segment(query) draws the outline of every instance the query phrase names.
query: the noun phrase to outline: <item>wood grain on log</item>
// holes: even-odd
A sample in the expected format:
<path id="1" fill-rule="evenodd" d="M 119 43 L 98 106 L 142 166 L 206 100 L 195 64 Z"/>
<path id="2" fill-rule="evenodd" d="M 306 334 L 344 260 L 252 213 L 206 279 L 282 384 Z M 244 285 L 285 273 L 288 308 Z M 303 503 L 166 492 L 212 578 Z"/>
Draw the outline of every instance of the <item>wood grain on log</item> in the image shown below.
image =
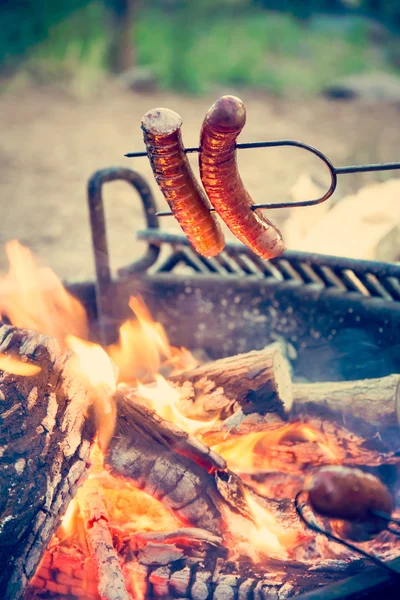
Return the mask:
<path id="1" fill-rule="evenodd" d="M 294 384 L 293 389 L 294 401 L 293 410 L 294 414 L 304 416 L 308 414 L 338 421 L 353 418 L 363 421 L 380 429 L 398 426 L 400 415 L 400 376 L 396 374 L 380 378 L 355 381 L 300 384 Z"/>
<path id="2" fill-rule="evenodd" d="M 268 413 L 280 420 L 285 419 L 292 406 L 292 389 L 290 373 L 288 364 L 277 343 L 266 347 L 264 349 L 217 360 L 170 378 L 176 387 L 180 388 L 182 399 L 180 406 L 185 416 L 196 419 L 207 420 L 218 414 L 225 417 L 239 409 L 245 414 L 253 412 Z"/>
<path id="3" fill-rule="evenodd" d="M 108 514 L 100 493 L 98 484 L 95 478 L 89 479 L 78 491 L 77 497 L 81 515 L 84 525 L 86 538 L 90 553 L 95 563 L 97 576 L 98 590 L 101 600 L 129 600 L 130 597 L 126 589 L 118 555 L 113 545 L 109 524 Z"/>
<path id="4" fill-rule="evenodd" d="M 172 597 L 189 598 L 193 600 L 223 600 L 236 598 L 242 600 L 282 600 L 342 579 L 355 573 L 365 571 L 367 561 L 357 559 L 350 561 L 346 558 L 303 562 L 291 560 L 283 561 L 267 559 L 258 565 L 227 560 L 211 550 L 204 558 L 192 558 L 189 549 L 184 549 L 179 557 L 172 558 L 171 562 L 155 561 L 150 565 L 140 562 L 140 553 L 133 544 L 127 544 L 124 569 L 126 573 L 139 573 L 143 578 L 144 585 L 142 590 L 146 597 Z M 77 550 L 73 553 L 61 548 L 47 550 L 44 563 L 51 568 L 55 562 L 54 554 L 57 558 L 53 574 L 57 578 L 59 574 L 60 555 L 65 552 L 62 569 L 70 571 L 74 577 L 76 570 L 76 564 L 83 564 L 86 558 Z M 38 588 L 31 586 L 27 600 L 33 600 L 41 597 Z M 47 574 L 46 569 L 41 567 L 38 575 L 42 580 Z M 133 556 L 137 567 L 131 570 Z M 53 598 L 65 598 L 66 594 L 59 594 Z M 86 594 L 84 598 L 93 597 Z M 76 593 L 80 589 L 75 587 Z"/>
<path id="5" fill-rule="evenodd" d="M 248 467 L 252 472 L 255 468 L 261 471 L 275 471 L 293 474 L 298 474 L 319 466 L 338 463 L 350 466 L 368 466 L 395 465 L 399 463 L 398 453 L 382 438 L 366 438 L 335 422 L 311 417 L 303 421 L 298 421 L 279 427 L 271 428 L 271 424 L 262 417 L 255 415 L 241 423 L 239 430 L 228 432 L 223 422 L 202 434 L 202 441 L 214 448 L 223 456 L 228 452 L 247 434 L 261 434 L 256 444 L 263 446 L 261 450 L 255 449 L 253 468 L 249 459 Z M 242 472 L 239 467 L 236 472 Z"/>
<path id="6" fill-rule="evenodd" d="M 28 377 L 14 375 L 0 370 L 0 564 L 0 597 L 6 600 L 18 600 L 22 597 L 28 581 L 33 574 L 70 500 L 75 494 L 79 480 L 85 472 L 90 445 L 94 432 L 91 421 L 86 418 L 88 403 L 87 393 L 73 374 L 69 356 L 62 354 L 56 341 L 42 335 L 2 324 L 0 328 L 0 353 L 14 356 L 41 367 L 41 371 L 36 375 Z"/>
<path id="7" fill-rule="evenodd" d="M 224 532 L 225 527 L 222 513 L 227 507 L 248 516 L 247 505 L 243 496 L 243 489 L 239 478 L 227 469 L 225 461 L 201 442 L 160 417 L 150 410 L 134 402 L 133 398 L 128 399 L 121 393 L 116 393 L 118 411 L 116 430 L 105 458 L 105 463 L 113 473 L 128 478 L 138 487 L 162 502 L 184 523 L 194 527 L 200 527 L 219 535 Z"/>
<path id="8" fill-rule="evenodd" d="M 181 395 L 180 408 L 186 417 L 205 421 L 220 413 L 222 420 L 236 411 L 244 414 L 255 413 L 263 415 L 263 428 L 281 426 L 283 417 L 294 419 L 310 418 L 330 421 L 365 438 L 372 438 L 376 432 L 385 432 L 388 446 L 397 451 L 396 442 L 399 438 L 397 434 L 400 420 L 400 376 L 396 374 L 381 378 L 342 382 L 300 383 L 291 384 L 285 361 L 276 343 L 260 351 L 255 351 L 215 361 L 171 378 L 174 385 L 178 386 Z M 276 402 L 272 402 L 265 395 L 265 386 L 275 385 L 279 393 L 274 396 Z M 280 377 L 270 378 L 271 361 L 278 373 L 284 373 L 284 386 L 280 385 Z M 252 422 L 242 423 L 242 418 L 237 418 L 241 433 L 250 432 Z M 232 417 L 226 424 L 226 431 L 236 424 Z M 206 433 L 207 443 L 211 443 L 212 431 Z M 257 373 L 253 382 L 251 378 L 251 373 Z M 265 362 L 266 368 L 261 368 Z M 213 426 L 215 432 L 219 429 Z"/>

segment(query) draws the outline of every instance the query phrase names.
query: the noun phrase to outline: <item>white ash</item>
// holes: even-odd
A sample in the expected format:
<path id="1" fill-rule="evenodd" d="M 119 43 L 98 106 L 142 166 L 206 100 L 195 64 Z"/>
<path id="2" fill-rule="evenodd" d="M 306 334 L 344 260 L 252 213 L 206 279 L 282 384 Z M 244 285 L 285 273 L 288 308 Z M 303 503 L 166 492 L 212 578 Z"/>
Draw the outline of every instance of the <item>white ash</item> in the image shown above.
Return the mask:
<path id="1" fill-rule="evenodd" d="M 15 469 L 18 474 L 22 474 L 25 468 L 26 462 L 27 461 L 23 458 L 19 458 L 15 463 Z"/>

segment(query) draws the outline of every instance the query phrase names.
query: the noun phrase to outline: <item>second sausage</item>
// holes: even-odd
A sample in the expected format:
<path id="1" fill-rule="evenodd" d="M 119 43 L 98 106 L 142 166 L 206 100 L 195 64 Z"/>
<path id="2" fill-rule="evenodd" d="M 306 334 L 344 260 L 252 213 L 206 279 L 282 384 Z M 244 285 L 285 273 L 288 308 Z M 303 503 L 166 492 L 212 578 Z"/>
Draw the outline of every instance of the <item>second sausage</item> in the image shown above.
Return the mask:
<path id="1" fill-rule="evenodd" d="M 244 186 L 238 171 L 236 157 L 236 140 L 246 123 L 246 112 L 244 104 L 240 99 L 233 96 L 224 96 L 215 102 L 208 112 L 203 122 L 201 134 L 199 159 L 201 180 L 211 203 L 234 235 L 255 253 L 265 259 L 277 257 L 286 249 L 280 233 L 274 225 L 259 212 L 253 212 L 251 208 L 252 200 Z"/>

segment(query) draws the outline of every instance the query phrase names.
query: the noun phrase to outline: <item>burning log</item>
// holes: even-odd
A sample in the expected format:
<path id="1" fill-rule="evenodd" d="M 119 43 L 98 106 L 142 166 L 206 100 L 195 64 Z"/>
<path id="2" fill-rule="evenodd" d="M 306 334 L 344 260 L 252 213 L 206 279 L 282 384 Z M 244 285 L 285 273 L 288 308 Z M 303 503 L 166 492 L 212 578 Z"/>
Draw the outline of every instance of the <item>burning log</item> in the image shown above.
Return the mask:
<path id="1" fill-rule="evenodd" d="M 98 489 L 97 479 L 89 479 L 85 485 L 79 489 L 77 497 L 84 525 L 87 543 L 90 553 L 94 560 L 96 567 L 98 586 L 98 590 L 101 600 L 129 600 L 129 595 L 126 589 L 118 555 L 114 548 L 111 534 L 109 528 L 107 511 Z"/>
<path id="2" fill-rule="evenodd" d="M 214 361 L 187 372 L 171 377 L 170 381 L 178 388 L 183 398 L 180 407 L 187 417 L 202 420 L 209 420 L 214 416 L 220 413 L 222 419 L 240 408 L 244 414 L 255 412 L 270 414 L 270 421 L 274 420 L 279 422 L 287 418 L 293 402 L 291 380 L 289 367 L 277 343 L 268 346 L 259 351 L 254 351 Z"/>
<path id="3" fill-rule="evenodd" d="M 179 404 L 186 417 L 201 420 L 207 420 L 219 413 L 222 419 L 239 410 L 244 414 L 255 413 L 265 415 L 263 426 L 278 424 L 285 418 L 309 417 L 330 421 L 337 424 L 342 422 L 349 429 L 367 437 L 373 435 L 373 431 L 382 431 L 392 428 L 398 429 L 400 409 L 400 375 L 391 375 L 383 378 L 344 382 L 300 383 L 291 384 L 288 367 L 276 343 L 260 351 L 254 351 L 211 362 L 190 371 L 182 373 L 170 379 L 178 388 L 183 398 Z"/>
<path id="4" fill-rule="evenodd" d="M 111 472 L 129 479 L 138 487 L 157 499 L 161 500 L 182 522 L 219 534 L 224 531 L 223 512 L 227 507 L 248 517 L 249 513 L 244 499 L 242 485 L 239 478 L 227 468 L 224 460 L 200 441 L 186 433 L 171 423 L 164 420 L 155 413 L 118 392 L 116 396 L 118 414 L 115 434 L 110 444 L 105 461 Z"/>
<path id="5" fill-rule="evenodd" d="M 33 574 L 71 498 L 75 495 L 78 483 L 88 467 L 86 463 L 94 430 L 92 422 L 85 417 L 88 404 L 87 392 L 73 374 L 69 355 L 62 354 L 58 343 L 54 340 L 33 332 L 2 325 L 0 329 L 0 353 L 19 361 L 20 368 L 27 364 L 39 366 L 38 373 L 28 376 L 16 375 L 4 370 L 0 370 L 0 562 L 2 566 L 0 573 L 0 598 L 18 600 L 22 597 L 28 581 Z"/>
<path id="6" fill-rule="evenodd" d="M 378 467 L 382 465 L 398 465 L 397 452 L 383 439 L 376 438 L 368 439 L 332 422 L 308 418 L 305 422 L 299 421 L 271 429 L 270 423 L 261 418 L 255 419 L 251 418 L 242 423 L 238 432 L 233 429 L 229 432 L 223 422 L 215 426 L 202 434 L 202 440 L 224 456 L 234 456 L 235 471 L 241 474 L 255 471 L 261 476 L 266 473 L 281 472 L 283 465 L 285 474 L 296 475 L 304 473 L 309 469 L 319 466 L 338 463 L 350 466 L 359 466 Z"/>
<path id="7" fill-rule="evenodd" d="M 181 554 L 166 561 L 160 551 L 159 560 L 155 559 L 149 564 L 142 549 L 138 550 L 134 539 L 130 539 L 121 557 L 125 559 L 124 571 L 128 580 L 130 574 L 137 579 L 142 579 L 142 595 L 147 598 L 162 597 L 177 597 L 198 600 L 236 598 L 243 600 L 270 598 L 282 600 L 361 571 L 367 566 L 365 560 L 332 559 L 320 561 L 301 562 L 293 560 L 283 562 L 268 558 L 262 565 L 258 566 L 226 559 L 217 552 L 208 552 L 202 557 L 192 557 L 189 548 L 182 549 Z M 83 577 L 82 567 L 85 563 L 85 556 L 77 549 L 73 552 L 66 548 L 61 547 L 50 549 L 46 552 L 37 577 L 44 581 L 49 575 L 58 579 L 63 572 L 72 573 L 62 581 L 72 581 L 76 573 Z M 97 596 L 90 594 L 86 589 L 69 586 L 69 593 L 74 598 L 81 598 L 97 600 Z M 41 597 L 37 581 L 30 587 L 26 600 L 36 600 Z M 54 598 L 65 598 L 68 593 L 55 590 Z M 132 598 L 136 597 L 135 590 L 131 589 Z"/>

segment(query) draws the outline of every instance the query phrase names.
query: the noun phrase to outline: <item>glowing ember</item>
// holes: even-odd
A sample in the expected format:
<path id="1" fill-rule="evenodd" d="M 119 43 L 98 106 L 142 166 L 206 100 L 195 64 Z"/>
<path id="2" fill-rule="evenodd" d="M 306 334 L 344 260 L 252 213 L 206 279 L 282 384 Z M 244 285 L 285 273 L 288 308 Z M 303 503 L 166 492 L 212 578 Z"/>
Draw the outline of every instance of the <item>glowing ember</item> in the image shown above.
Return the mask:
<path id="1" fill-rule="evenodd" d="M 334 450 L 327 443 L 322 434 L 309 426 L 301 423 L 293 423 L 270 431 L 254 432 L 238 437 L 233 437 L 213 446 L 214 450 L 224 457 L 231 469 L 237 472 L 248 473 L 256 473 L 261 467 L 265 472 L 270 466 L 268 459 L 272 448 L 276 447 L 281 444 L 307 442 L 315 442 L 330 462 L 338 462 L 338 458 Z"/>
<path id="2" fill-rule="evenodd" d="M 36 365 L 30 364 L 21 360 L 16 357 L 9 355 L 4 354 L 0 354 L 0 369 L 11 374 L 22 376 L 32 376 L 36 375 L 41 371 L 41 367 Z"/>

